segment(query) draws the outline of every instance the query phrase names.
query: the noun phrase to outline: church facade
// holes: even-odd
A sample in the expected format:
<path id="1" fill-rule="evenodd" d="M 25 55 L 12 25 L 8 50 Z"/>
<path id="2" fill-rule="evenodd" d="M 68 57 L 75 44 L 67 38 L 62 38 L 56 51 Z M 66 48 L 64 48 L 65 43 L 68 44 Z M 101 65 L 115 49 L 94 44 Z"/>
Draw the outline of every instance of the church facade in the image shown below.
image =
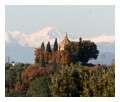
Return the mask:
<path id="1" fill-rule="evenodd" d="M 66 45 L 70 43 L 70 41 L 67 36 L 67 31 L 66 34 L 64 38 L 60 44 L 59 48 L 60 50 L 64 50 L 64 48 Z"/>

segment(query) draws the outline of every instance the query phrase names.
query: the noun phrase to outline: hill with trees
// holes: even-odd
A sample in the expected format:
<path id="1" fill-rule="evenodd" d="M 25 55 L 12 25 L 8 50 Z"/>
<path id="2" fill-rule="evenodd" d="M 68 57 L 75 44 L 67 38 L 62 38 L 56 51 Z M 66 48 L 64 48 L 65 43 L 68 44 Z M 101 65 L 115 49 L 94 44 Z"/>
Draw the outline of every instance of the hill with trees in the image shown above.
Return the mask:
<path id="1" fill-rule="evenodd" d="M 114 60 L 111 65 L 107 66 L 99 65 L 92 65 L 87 62 L 92 59 L 96 59 L 98 56 L 99 52 L 95 43 L 90 41 L 91 40 L 82 40 L 82 38 L 77 42 L 71 42 L 67 45 L 66 45 L 64 50 L 59 50 L 57 39 L 55 39 L 54 46 L 52 50 L 51 46 L 49 41 L 45 47 L 44 42 L 41 45 L 41 47 L 35 49 L 34 53 L 35 59 L 34 58 L 35 62 L 34 64 L 25 64 L 21 63 L 13 66 L 11 64 L 7 63 L 6 64 L 6 75 L 5 79 L 6 97 L 22 97 L 20 96 L 29 97 L 50 97 L 54 96 L 63 97 L 94 97 L 101 97 L 105 96 L 110 97 L 114 97 L 115 95 L 115 65 Z"/>

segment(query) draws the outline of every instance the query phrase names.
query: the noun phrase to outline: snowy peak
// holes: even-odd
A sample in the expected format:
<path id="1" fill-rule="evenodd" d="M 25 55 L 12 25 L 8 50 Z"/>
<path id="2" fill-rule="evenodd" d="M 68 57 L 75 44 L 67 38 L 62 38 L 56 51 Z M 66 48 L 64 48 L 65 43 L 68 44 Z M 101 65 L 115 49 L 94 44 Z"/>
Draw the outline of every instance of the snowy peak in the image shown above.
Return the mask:
<path id="1" fill-rule="evenodd" d="M 100 35 L 102 36 L 98 36 L 91 38 L 86 38 L 83 40 L 90 40 L 97 43 L 100 42 L 114 42 L 115 40 L 115 36 L 113 35 L 108 36 L 104 35 Z"/>
<path id="2" fill-rule="evenodd" d="M 48 36 L 48 37 L 53 39 L 56 38 L 60 39 L 63 38 L 62 33 L 59 32 L 52 27 L 45 27 L 45 28 L 37 32 L 30 35 L 30 37 L 44 37 Z"/>
<path id="3" fill-rule="evenodd" d="M 14 44 L 16 43 L 22 46 L 37 47 L 39 47 L 43 41 L 45 44 L 45 46 L 48 42 L 49 40 L 52 45 L 57 37 L 58 44 L 59 43 L 64 39 L 65 34 L 58 31 L 52 27 L 46 27 L 44 28 L 39 31 L 32 34 L 25 34 L 18 31 L 10 32 L 6 32 L 5 35 L 5 40 L 6 44 Z M 103 35 L 102 36 L 98 36 L 91 38 L 86 38 L 82 40 L 90 40 L 96 43 L 101 42 L 114 42 L 115 40 L 115 36 L 113 35 L 109 36 Z M 70 40 L 73 41 L 79 41 L 79 39 L 74 39 L 70 37 L 69 37 L 69 33 L 68 36 Z"/>
<path id="4" fill-rule="evenodd" d="M 16 31 L 12 32 L 6 32 L 5 35 L 5 42 L 9 44 L 10 43 L 15 44 L 13 43 L 18 43 L 22 46 L 26 45 L 26 43 L 27 35 L 23 33 L 17 32 L 19 31 Z"/>
<path id="5" fill-rule="evenodd" d="M 45 36 L 50 32 L 55 29 L 52 27 L 46 27 L 41 30 L 32 34 L 32 35 L 36 36 L 34 35 L 39 36 L 37 35 Z"/>
<path id="6" fill-rule="evenodd" d="M 64 38 L 63 34 L 59 32 L 52 27 L 46 27 L 41 30 L 35 33 L 31 34 L 27 34 L 21 33 L 17 31 L 11 32 L 6 32 L 5 35 L 5 42 L 9 44 L 13 42 L 15 43 L 15 42 L 20 44 L 22 46 L 27 46 L 25 45 L 32 47 L 39 47 L 43 41 L 46 45 L 49 40 L 52 45 L 57 37 L 58 43 Z"/>

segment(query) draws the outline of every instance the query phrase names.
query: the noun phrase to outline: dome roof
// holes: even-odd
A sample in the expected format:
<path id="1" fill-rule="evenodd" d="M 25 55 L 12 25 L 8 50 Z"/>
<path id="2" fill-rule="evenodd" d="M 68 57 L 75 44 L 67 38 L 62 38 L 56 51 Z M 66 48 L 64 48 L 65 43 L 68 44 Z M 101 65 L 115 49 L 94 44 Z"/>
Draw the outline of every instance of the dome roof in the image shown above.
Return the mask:
<path id="1" fill-rule="evenodd" d="M 68 43 L 69 45 L 70 41 L 67 36 L 67 32 L 66 35 L 63 40 L 60 44 L 60 50 L 64 50 L 64 48 Z"/>

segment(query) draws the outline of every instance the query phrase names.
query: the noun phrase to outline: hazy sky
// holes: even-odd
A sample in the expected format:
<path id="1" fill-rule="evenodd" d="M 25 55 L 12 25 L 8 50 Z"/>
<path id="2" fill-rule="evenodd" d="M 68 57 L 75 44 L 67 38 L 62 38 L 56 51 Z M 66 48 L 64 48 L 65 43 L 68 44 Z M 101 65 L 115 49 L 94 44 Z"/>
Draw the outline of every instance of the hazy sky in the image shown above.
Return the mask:
<path id="1" fill-rule="evenodd" d="M 81 36 L 82 37 L 92 37 L 102 35 L 114 35 L 115 33 L 115 6 L 6 6 L 5 11 L 5 21 L 6 27 L 5 25 L 6 31 L 16 31 L 16 30 L 24 33 L 29 34 L 39 31 L 43 28 L 47 26 L 49 26 L 53 27 L 59 31 L 61 32 L 65 32 L 67 31 L 69 35 L 77 37 Z"/>

